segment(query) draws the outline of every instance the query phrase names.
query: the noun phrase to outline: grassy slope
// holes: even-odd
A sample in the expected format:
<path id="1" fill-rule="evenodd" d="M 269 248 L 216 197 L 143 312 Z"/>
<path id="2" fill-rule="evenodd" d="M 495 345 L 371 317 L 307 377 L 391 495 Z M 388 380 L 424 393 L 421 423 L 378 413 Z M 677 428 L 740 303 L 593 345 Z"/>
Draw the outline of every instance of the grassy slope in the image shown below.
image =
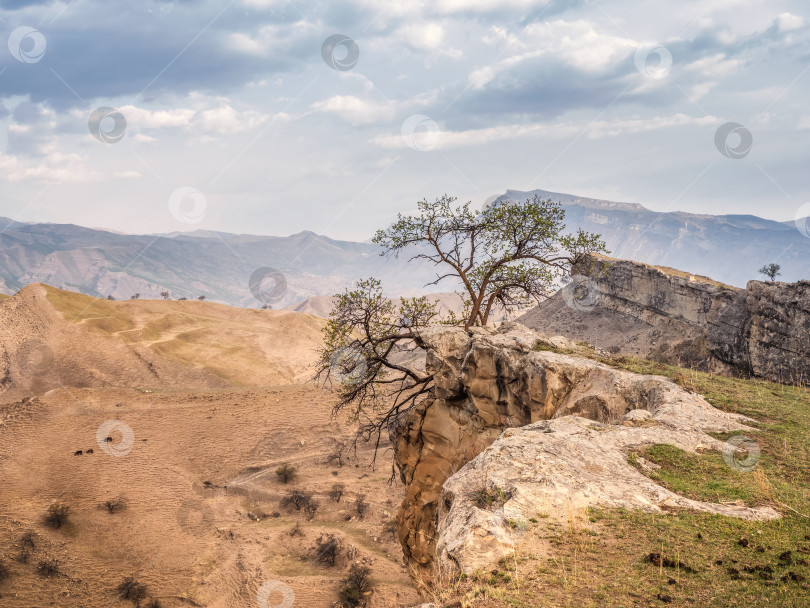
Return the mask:
<path id="1" fill-rule="evenodd" d="M 735 607 L 773 606 L 810 607 L 810 518 L 810 435 L 810 391 L 757 380 L 730 379 L 629 358 L 615 358 L 604 362 L 634 372 L 659 374 L 703 395 L 716 407 L 750 416 L 761 422 L 757 431 L 746 435 L 758 442 L 761 452 L 757 468 L 747 474 L 728 467 L 718 453 L 690 455 L 668 446 L 655 446 L 637 454 L 662 466 L 653 476 L 663 485 L 695 499 L 774 505 L 785 517 L 773 522 L 747 522 L 725 517 L 682 511 L 662 516 L 621 510 L 595 510 L 569 513 L 567 526 L 547 527 L 539 514 L 513 556 L 503 560 L 497 570 L 480 573 L 465 580 L 445 582 L 440 601 L 460 600 L 462 606 L 489 607 L 580 606 L 584 607 L 689 606 Z M 679 568 L 657 566 L 644 559 L 653 551 L 682 564 Z M 778 558 L 784 551 L 791 551 L 791 566 Z M 551 553 L 543 553 L 541 539 L 551 543 Z M 745 571 L 770 566 L 771 572 Z M 749 539 L 747 548 L 738 543 L 743 538 Z"/>

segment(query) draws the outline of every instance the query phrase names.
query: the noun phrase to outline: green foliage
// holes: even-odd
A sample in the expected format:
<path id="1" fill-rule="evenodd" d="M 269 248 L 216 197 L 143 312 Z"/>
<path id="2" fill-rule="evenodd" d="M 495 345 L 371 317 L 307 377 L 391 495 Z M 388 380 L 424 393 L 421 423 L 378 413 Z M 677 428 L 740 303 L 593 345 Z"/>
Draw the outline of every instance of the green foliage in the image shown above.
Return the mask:
<path id="1" fill-rule="evenodd" d="M 498 303 L 507 310 L 525 307 L 544 296 L 550 295 L 557 280 L 570 274 L 571 266 L 584 261 L 588 254 L 607 251 L 599 236 L 579 230 L 573 235 L 565 234 L 564 211 L 560 203 L 535 197 L 522 203 L 509 201 L 497 202 L 478 212 L 471 209 L 469 203 L 453 207 L 456 199 L 445 195 L 430 204 L 426 199 L 417 203 L 418 215 L 400 215 L 392 227 L 377 232 L 373 241 L 383 247 L 383 254 L 396 255 L 411 247 L 418 248 L 412 259 L 427 260 L 442 269 L 434 284 L 448 278 L 462 284 L 461 293 L 467 305 L 462 321 L 465 327 L 487 324 L 494 305 Z"/>
<path id="2" fill-rule="evenodd" d="M 297 473 L 297 469 L 288 463 L 284 463 L 276 469 L 275 473 L 277 477 L 282 483 L 286 484 L 295 479 Z"/>
<path id="3" fill-rule="evenodd" d="M 758 272 L 765 275 L 772 281 L 774 281 L 776 277 L 781 275 L 780 270 L 781 270 L 781 266 L 777 264 L 771 263 L 762 266 Z"/>

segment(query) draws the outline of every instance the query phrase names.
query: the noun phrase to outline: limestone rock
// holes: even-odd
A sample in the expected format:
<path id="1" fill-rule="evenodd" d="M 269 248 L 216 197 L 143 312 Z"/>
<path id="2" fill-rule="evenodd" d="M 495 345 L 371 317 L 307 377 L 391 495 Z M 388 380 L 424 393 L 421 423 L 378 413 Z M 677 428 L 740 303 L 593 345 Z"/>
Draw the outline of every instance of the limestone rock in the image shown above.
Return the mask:
<path id="1" fill-rule="evenodd" d="M 596 255 L 596 264 L 582 269 L 583 275 L 549 299 L 519 319 L 521 323 L 543 332 L 559 333 L 573 340 L 584 340 L 612 352 L 630 354 L 715 372 L 750 374 L 780 382 L 810 384 L 810 343 L 806 338 L 810 329 L 810 280 L 791 283 L 749 281 L 745 290 L 729 286 L 710 279 L 671 269 Z"/>
<path id="2" fill-rule="evenodd" d="M 588 444 L 612 462 L 620 460 L 621 451 L 631 444 L 642 445 L 648 441 L 678 445 L 686 449 L 717 449 L 719 443 L 703 432 L 745 429 L 749 418 L 716 410 L 701 397 L 659 376 L 640 375 L 617 370 L 592 360 L 541 349 L 549 340 L 523 327 L 508 324 L 497 331 L 464 332 L 456 328 L 434 330 L 426 336 L 428 369 L 437 374 L 437 394 L 404 413 L 394 430 L 395 462 L 407 492 L 397 517 L 399 537 L 407 560 L 414 566 L 429 567 L 436 554 L 437 520 L 448 521 L 448 525 L 465 525 L 497 540 L 496 545 L 506 542 L 508 531 L 499 526 L 504 515 L 468 509 L 447 519 L 463 486 L 448 485 L 443 494 L 444 483 L 498 439 L 506 441 L 513 427 L 536 426 L 528 437 L 540 437 L 540 430 L 550 431 L 542 437 L 560 437 L 543 441 L 540 445 L 565 452 L 567 443 L 581 455 Z M 640 490 L 633 504 L 657 505 L 668 499 L 675 506 L 701 507 L 665 494 L 660 489 Z M 535 464 L 531 461 L 521 464 L 516 456 L 512 461 L 515 475 L 527 475 L 529 485 Z M 577 470 L 563 467 L 568 460 L 560 460 L 561 471 L 568 471 L 556 483 L 575 483 Z M 442 546 L 445 555 L 452 556 L 462 550 L 453 544 L 449 535 Z M 613 486 L 607 486 L 593 497 L 614 497 Z M 512 501 L 505 514 L 509 518 L 512 508 L 525 503 Z M 637 471 L 627 471 L 629 478 L 638 480 Z M 540 422 L 558 419 L 553 425 L 542 426 Z M 604 443 L 592 442 L 604 433 Z M 585 500 L 590 496 L 581 492 L 578 499 Z M 586 463 L 599 456 L 591 456 L 582 461 Z M 449 495 L 451 505 L 442 506 Z M 587 418 L 591 427 L 579 421 Z M 504 471 L 504 483 L 510 482 Z"/>

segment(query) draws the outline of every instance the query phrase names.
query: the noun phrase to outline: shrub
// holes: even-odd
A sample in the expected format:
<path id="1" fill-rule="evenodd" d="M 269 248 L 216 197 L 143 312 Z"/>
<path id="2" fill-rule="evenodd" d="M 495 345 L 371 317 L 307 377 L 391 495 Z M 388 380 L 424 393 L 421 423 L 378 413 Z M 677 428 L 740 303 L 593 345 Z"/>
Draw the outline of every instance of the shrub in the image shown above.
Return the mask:
<path id="1" fill-rule="evenodd" d="M 31 555 L 31 551 L 29 547 L 23 545 L 20 549 L 15 558 L 18 562 L 24 564 L 28 564 Z"/>
<path id="2" fill-rule="evenodd" d="M 107 509 L 110 514 L 114 514 L 123 510 L 126 509 L 127 503 L 125 497 L 120 496 L 113 498 L 109 499 L 102 503 L 102 506 Z"/>
<path id="3" fill-rule="evenodd" d="M 10 572 L 8 568 L 4 562 L 0 562 L 0 582 L 3 582 L 2 581 L 10 576 Z"/>
<path id="4" fill-rule="evenodd" d="M 371 593 L 371 586 L 369 578 L 370 568 L 353 563 L 347 576 L 343 581 L 339 594 L 341 605 L 347 608 L 354 608 L 363 604 L 365 599 Z"/>
<path id="5" fill-rule="evenodd" d="M 37 566 L 37 571 L 41 576 L 50 577 L 58 575 L 60 571 L 58 561 L 52 558 L 47 559 L 39 562 Z"/>
<path id="6" fill-rule="evenodd" d="M 294 537 L 299 536 L 303 536 L 303 532 L 301 528 L 299 523 L 296 523 L 294 527 L 289 531 L 289 536 Z"/>
<path id="7" fill-rule="evenodd" d="M 162 604 L 160 602 L 157 598 L 152 598 L 147 605 L 147 608 L 162 608 Z"/>
<path id="8" fill-rule="evenodd" d="M 330 498 L 336 502 L 340 502 L 345 490 L 345 485 L 338 483 L 333 485 L 330 494 Z"/>
<path id="9" fill-rule="evenodd" d="M 35 536 L 32 530 L 27 530 L 20 538 L 20 545 L 23 547 L 27 547 L 31 549 L 35 549 Z"/>
<path id="10" fill-rule="evenodd" d="M 316 513 L 319 506 L 319 503 L 314 499 L 309 499 L 303 507 L 303 511 L 306 513 L 308 521 L 314 519 Z"/>
<path id="11" fill-rule="evenodd" d="M 369 506 L 365 499 L 365 495 L 358 495 L 355 502 L 355 508 L 359 519 L 363 519 L 368 510 Z"/>
<path id="12" fill-rule="evenodd" d="M 499 506 L 505 503 L 510 497 L 505 491 L 500 488 L 496 487 L 492 490 L 482 488 L 473 492 L 472 497 L 474 504 L 480 509 L 488 509 Z"/>
<path id="13" fill-rule="evenodd" d="M 315 559 L 319 562 L 333 567 L 342 549 L 342 543 L 339 538 L 331 534 L 321 535 L 316 541 L 316 545 L 315 550 L 316 554 Z"/>
<path id="14" fill-rule="evenodd" d="M 62 503 L 53 503 L 48 508 L 44 518 L 45 524 L 55 529 L 61 528 L 67 521 L 70 510 L 69 506 Z"/>
<path id="15" fill-rule="evenodd" d="M 297 510 L 300 511 L 308 506 L 312 500 L 312 498 L 310 494 L 301 490 L 294 490 L 282 499 L 281 504 L 284 507 L 293 507 Z"/>
<path id="16" fill-rule="evenodd" d="M 285 463 L 278 467 L 275 472 L 278 478 L 282 483 L 286 484 L 293 480 L 296 476 L 296 468 L 288 464 L 290 463 Z"/>
<path id="17" fill-rule="evenodd" d="M 146 586 L 130 576 L 125 578 L 117 587 L 117 591 L 120 597 L 132 601 L 136 606 L 140 605 L 141 600 L 145 599 L 148 594 Z"/>

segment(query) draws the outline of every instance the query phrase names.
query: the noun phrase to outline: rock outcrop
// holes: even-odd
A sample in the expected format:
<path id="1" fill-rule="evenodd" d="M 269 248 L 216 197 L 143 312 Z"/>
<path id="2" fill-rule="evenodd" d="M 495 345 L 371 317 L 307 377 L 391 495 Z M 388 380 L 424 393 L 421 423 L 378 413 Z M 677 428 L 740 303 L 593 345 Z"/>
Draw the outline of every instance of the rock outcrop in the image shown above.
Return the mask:
<path id="1" fill-rule="evenodd" d="M 399 536 L 407 559 L 414 566 L 429 567 L 437 554 L 457 562 L 469 561 L 458 535 L 441 530 L 478 530 L 498 547 L 498 530 L 503 530 L 503 512 L 470 511 L 470 494 L 498 478 L 502 488 L 514 492 L 507 501 L 506 512 L 519 511 L 527 496 L 548 501 L 550 510 L 564 495 L 588 504 L 624 504 L 660 510 L 665 502 L 691 508 L 726 510 L 689 501 L 646 482 L 626 464 L 626 448 L 651 443 L 672 443 L 686 449 L 719 449 L 719 443 L 703 432 L 745 429 L 746 418 L 714 409 L 702 397 L 684 390 L 663 377 L 639 375 L 617 370 L 592 360 L 554 352 L 553 348 L 576 348 L 562 337 L 550 340 L 513 322 L 494 331 L 447 328 L 424 333 L 427 350 L 426 370 L 435 376 L 434 396 L 403 414 L 395 431 L 397 467 L 406 486 L 406 496 L 398 515 Z M 491 472 L 489 464 L 508 454 L 519 443 L 527 458 L 521 465 L 516 457 L 505 460 Z M 634 497 L 619 497 L 624 486 L 609 477 L 614 471 L 623 475 L 620 482 L 638 484 Z M 639 427 L 615 426 L 626 419 Z M 475 549 L 485 558 L 489 550 L 480 545 Z M 589 494 L 585 484 L 600 479 Z M 527 427 L 510 437 L 511 427 Z"/>
<path id="2" fill-rule="evenodd" d="M 810 342 L 806 338 L 810 329 L 810 280 L 791 283 L 749 281 L 745 290 L 724 285 L 706 278 L 671 269 L 598 256 L 597 263 L 554 296 L 519 319 L 524 325 L 545 333 L 558 333 L 575 340 L 583 340 L 616 353 L 632 354 L 709 371 L 751 375 L 781 382 L 807 385 L 810 380 Z"/>

